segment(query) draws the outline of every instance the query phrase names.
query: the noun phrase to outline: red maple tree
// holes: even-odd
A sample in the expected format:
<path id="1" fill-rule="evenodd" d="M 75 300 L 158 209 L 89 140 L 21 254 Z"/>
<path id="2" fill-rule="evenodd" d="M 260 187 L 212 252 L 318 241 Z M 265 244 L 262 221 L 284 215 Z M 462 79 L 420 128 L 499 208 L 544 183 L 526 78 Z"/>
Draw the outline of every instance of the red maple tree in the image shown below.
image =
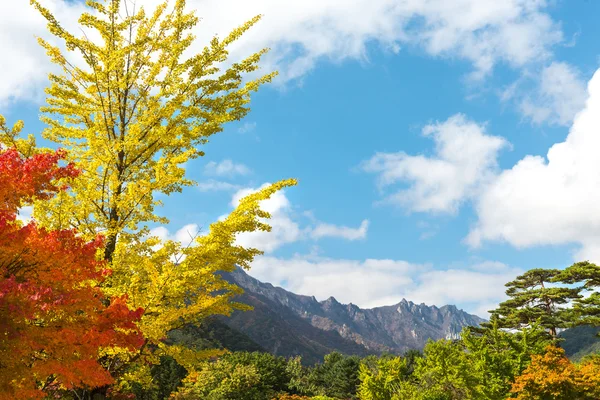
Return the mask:
<path id="1" fill-rule="evenodd" d="M 73 230 L 49 230 L 39 227 L 34 221 L 24 225 L 16 219 L 19 208 L 36 199 L 47 199 L 65 188 L 60 182 L 79 175 L 73 165 L 59 166 L 65 152 L 43 153 L 24 158 L 16 149 L 0 149 L 0 399 L 40 398 L 52 391 L 84 387 L 90 388 L 110 384 L 113 379 L 98 361 L 98 349 L 105 346 L 139 347 L 144 341 L 135 324 L 142 310 L 130 311 L 123 298 L 105 299 L 98 285 L 110 271 L 96 256 L 98 249 L 103 247 L 101 236 L 90 242 L 84 240 Z"/>

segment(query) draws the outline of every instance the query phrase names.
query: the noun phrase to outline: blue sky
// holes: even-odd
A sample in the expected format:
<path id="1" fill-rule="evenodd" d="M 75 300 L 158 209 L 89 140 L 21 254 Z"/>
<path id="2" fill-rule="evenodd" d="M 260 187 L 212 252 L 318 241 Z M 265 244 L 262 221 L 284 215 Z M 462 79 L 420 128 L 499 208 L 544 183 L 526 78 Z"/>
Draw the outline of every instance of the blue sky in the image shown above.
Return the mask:
<path id="1" fill-rule="evenodd" d="M 365 307 L 396 303 L 403 298 L 440 306 L 449 302 L 482 316 L 503 298 L 503 284 L 526 269 L 537 267 L 562 268 L 577 260 L 600 258 L 600 206 L 600 163 L 593 145 L 600 144 L 600 75 L 587 86 L 599 66 L 600 2 L 579 0 L 521 0 L 399 1 L 378 0 L 346 2 L 331 0 L 282 1 L 189 0 L 188 4 L 204 18 L 197 31 L 200 45 L 213 33 L 222 34 L 255 14 L 264 14 L 263 20 L 232 51 L 233 60 L 265 46 L 272 48 L 262 70 L 279 69 L 279 78 L 254 96 L 250 113 L 243 121 L 229 125 L 205 147 L 206 157 L 186 164 L 187 171 L 200 185 L 165 199 L 163 212 L 172 222 L 154 231 L 164 237 L 185 237 L 184 232 L 203 228 L 230 210 L 239 196 L 266 183 L 289 177 L 298 178 L 299 184 L 264 205 L 273 213 L 273 233 L 241 236 L 240 243 L 262 247 L 267 254 L 256 260 L 251 275 L 322 300 L 330 296 Z M 43 24 L 26 5 L 0 5 L 0 39 L 9 53 L 0 64 L 0 111 L 10 122 L 24 118 L 28 131 L 39 132 L 38 112 L 48 65 L 32 36 L 44 35 Z M 73 25 L 82 5 L 58 0 L 44 1 L 68 25 Z"/>

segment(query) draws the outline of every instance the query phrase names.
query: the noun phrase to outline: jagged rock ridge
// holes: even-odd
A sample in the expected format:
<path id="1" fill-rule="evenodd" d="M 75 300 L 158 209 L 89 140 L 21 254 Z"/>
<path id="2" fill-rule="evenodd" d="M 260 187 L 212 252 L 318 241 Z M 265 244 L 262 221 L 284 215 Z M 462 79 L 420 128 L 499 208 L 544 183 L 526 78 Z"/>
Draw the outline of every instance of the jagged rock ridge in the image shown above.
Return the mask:
<path id="1" fill-rule="evenodd" d="M 417 304 L 404 299 L 396 305 L 364 309 L 352 304 L 342 304 L 332 297 L 320 302 L 313 297 L 295 294 L 270 284 L 261 282 L 247 274 L 238 268 L 234 273 L 224 274 L 225 278 L 246 290 L 238 301 L 253 305 L 255 310 L 247 312 L 238 312 L 222 320 L 233 328 L 242 332 L 263 347 L 274 354 L 288 356 L 301 355 L 309 362 L 319 361 L 326 353 L 336 350 L 349 354 L 361 355 L 384 352 L 401 353 L 409 349 L 422 349 L 428 339 L 457 338 L 464 326 L 477 326 L 485 320 L 458 309 L 452 305 L 440 307 Z"/>

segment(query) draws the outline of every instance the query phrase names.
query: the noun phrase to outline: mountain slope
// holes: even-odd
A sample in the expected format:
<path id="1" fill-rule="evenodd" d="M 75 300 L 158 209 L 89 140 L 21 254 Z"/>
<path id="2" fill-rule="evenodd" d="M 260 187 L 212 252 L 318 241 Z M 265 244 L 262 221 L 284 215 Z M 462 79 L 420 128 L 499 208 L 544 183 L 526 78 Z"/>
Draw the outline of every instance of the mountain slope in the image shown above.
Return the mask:
<path id="1" fill-rule="evenodd" d="M 245 292 L 238 300 L 254 307 L 254 311 L 244 312 L 236 312 L 230 317 L 222 319 L 227 325 L 242 332 L 271 353 L 284 356 L 301 355 L 305 361 L 311 363 L 322 359 L 324 355 L 334 350 L 349 354 L 361 355 L 385 352 L 401 353 L 409 349 L 422 349 L 428 339 L 456 338 L 464 326 L 480 324 L 484 320 L 451 306 L 440 307 L 420 305 L 404 300 L 395 305 L 368 309 L 362 309 L 352 304 L 341 304 L 332 297 L 319 303 L 314 297 L 298 295 L 267 283 L 263 283 L 249 276 L 242 269 L 237 269 L 234 273 L 224 274 L 226 279 L 244 288 Z"/>
<path id="2" fill-rule="evenodd" d="M 558 336 L 565 340 L 559 344 L 565 351 L 568 357 L 575 361 L 578 361 L 586 355 L 600 353 L 600 337 L 597 336 L 600 334 L 600 327 L 586 326 L 579 326 L 574 328 L 568 329 L 560 333 Z"/>
<path id="3" fill-rule="evenodd" d="M 198 325 L 189 324 L 182 328 L 169 332 L 169 341 L 186 347 L 198 349 L 226 349 L 231 351 L 264 352 L 263 348 L 245 334 L 231 327 L 216 317 L 212 316 L 205 319 Z"/>

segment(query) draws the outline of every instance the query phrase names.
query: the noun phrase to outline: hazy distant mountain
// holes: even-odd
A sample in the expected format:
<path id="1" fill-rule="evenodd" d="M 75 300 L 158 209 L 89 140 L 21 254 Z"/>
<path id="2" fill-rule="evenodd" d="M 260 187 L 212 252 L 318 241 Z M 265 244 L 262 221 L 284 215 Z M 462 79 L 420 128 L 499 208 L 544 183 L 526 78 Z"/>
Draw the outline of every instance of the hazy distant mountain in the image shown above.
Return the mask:
<path id="1" fill-rule="evenodd" d="M 410 349 L 422 349 L 428 339 L 456 338 L 465 326 L 478 325 L 485 320 L 449 305 L 441 307 L 420 305 L 404 300 L 395 305 L 366 309 L 362 309 L 352 304 L 341 304 L 332 297 L 320 302 L 313 297 L 298 295 L 250 277 L 241 268 L 224 277 L 244 288 L 245 292 L 238 300 L 254 307 L 254 311 L 236 312 L 230 317 L 221 319 L 229 326 L 241 332 L 268 351 L 274 354 L 288 356 L 301 355 L 307 363 L 319 361 L 324 355 L 336 350 L 348 354 L 366 355 L 372 353 L 389 352 L 400 353 Z"/>

